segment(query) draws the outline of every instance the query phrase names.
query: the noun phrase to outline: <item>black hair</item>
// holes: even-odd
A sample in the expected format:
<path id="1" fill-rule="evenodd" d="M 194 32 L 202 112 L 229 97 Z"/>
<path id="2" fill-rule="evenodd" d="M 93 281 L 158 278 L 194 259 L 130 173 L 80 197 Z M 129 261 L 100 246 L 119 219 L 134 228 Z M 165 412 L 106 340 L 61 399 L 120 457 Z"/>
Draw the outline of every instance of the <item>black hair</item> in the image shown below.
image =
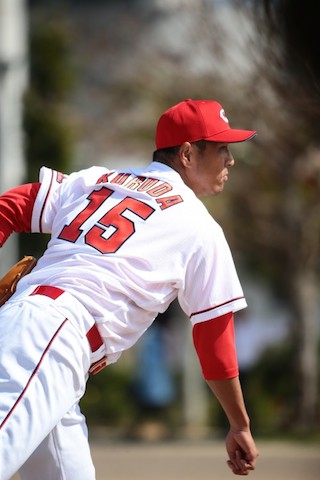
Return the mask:
<path id="1" fill-rule="evenodd" d="M 180 148 L 180 144 L 179 146 L 169 147 L 157 150 L 153 152 L 153 161 L 157 161 L 162 163 L 169 164 L 177 157 Z M 189 142 L 191 143 L 197 146 L 197 147 L 202 154 L 205 150 L 207 142 L 206 140 L 200 140 L 195 142 Z"/>
<path id="2" fill-rule="evenodd" d="M 153 152 L 153 161 L 157 161 L 163 163 L 171 163 L 178 154 L 180 146 L 179 144 L 178 146 L 170 147 L 157 150 Z"/>

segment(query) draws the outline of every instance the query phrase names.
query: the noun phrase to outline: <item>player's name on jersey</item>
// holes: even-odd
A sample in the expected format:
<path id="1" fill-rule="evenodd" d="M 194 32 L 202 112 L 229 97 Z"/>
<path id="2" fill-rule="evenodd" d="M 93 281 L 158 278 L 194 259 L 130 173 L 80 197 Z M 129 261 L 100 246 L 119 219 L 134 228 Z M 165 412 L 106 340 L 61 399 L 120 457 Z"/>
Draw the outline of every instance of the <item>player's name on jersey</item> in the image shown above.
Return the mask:
<path id="1" fill-rule="evenodd" d="M 184 201 L 180 195 L 174 195 L 167 197 L 162 196 L 173 190 L 173 187 L 168 183 L 155 178 L 140 176 L 135 176 L 129 173 L 118 173 L 113 171 L 103 175 L 98 179 L 97 184 L 106 183 L 121 185 L 131 191 L 145 192 L 152 197 L 157 198 L 157 201 L 160 205 L 161 209 L 164 209 L 182 202 Z M 164 198 L 159 199 L 160 196 Z"/>

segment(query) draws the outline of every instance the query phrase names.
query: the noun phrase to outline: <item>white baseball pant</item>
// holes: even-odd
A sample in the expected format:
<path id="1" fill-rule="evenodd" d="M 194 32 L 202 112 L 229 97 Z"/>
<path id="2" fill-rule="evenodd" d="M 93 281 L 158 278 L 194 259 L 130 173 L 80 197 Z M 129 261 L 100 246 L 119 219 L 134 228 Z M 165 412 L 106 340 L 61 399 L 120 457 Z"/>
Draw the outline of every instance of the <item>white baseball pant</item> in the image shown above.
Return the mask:
<path id="1" fill-rule="evenodd" d="M 104 355 L 104 347 L 92 318 L 79 302 L 70 295 L 55 287 L 33 287 L 26 292 L 13 297 L 0 310 L 0 480 L 8 480 L 19 470 L 21 480 L 95 480 L 95 472 L 90 453 L 85 420 L 79 409 L 78 402 L 84 393 L 90 365 Z"/>

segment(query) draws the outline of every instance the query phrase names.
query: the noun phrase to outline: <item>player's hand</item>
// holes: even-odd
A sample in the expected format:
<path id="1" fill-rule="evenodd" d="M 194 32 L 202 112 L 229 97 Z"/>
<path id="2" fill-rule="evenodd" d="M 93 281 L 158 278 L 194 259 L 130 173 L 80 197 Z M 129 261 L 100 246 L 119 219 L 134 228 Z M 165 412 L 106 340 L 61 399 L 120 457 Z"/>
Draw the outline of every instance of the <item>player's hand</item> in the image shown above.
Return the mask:
<path id="1" fill-rule="evenodd" d="M 248 475 L 251 471 L 255 469 L 257 458 L 259 454 L 251 434 L 250 430 L 236 431 L 230 430 L 226 439 L 226 447 L 229 457 L 227 464 L 234 474 L 239 475 Z"/>

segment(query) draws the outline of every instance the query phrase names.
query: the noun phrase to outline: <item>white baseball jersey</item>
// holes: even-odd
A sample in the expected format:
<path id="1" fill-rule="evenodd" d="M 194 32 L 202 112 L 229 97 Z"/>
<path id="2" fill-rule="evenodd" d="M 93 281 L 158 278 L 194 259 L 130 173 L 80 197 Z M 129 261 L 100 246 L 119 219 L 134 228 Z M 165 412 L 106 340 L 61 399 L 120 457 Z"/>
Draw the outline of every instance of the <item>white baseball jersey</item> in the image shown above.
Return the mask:
<path id="1" fill-rule="evenodd" d="M 66 176 L 45 167 L 41 168 L 40 177 L 41 186 L 34 206 L 32 218 L 32 232 L 44 232 L 52 235 L 45 253 L 34 270 L 19 282 L 18 288 L 20 292 L 29 286 L 41 284 L 57 286 L 70 293 L 82 303 L 94 318 L 106 346 L 108 363 L 116 361 L 123 351 L 135 343 L 152 322 L 158 313 L 164 312 L 172 301 L 177 297 L 182 308 L 193 324 L 211 319 L 247 307 L 229 248 L 221 228 L 213 219 L 203 204 L 184 183 L 178 173 L 164 164 L 153 162 L 145 168 L 123 170 L 109 170 L 103 167 L 94 167 Z"/>

